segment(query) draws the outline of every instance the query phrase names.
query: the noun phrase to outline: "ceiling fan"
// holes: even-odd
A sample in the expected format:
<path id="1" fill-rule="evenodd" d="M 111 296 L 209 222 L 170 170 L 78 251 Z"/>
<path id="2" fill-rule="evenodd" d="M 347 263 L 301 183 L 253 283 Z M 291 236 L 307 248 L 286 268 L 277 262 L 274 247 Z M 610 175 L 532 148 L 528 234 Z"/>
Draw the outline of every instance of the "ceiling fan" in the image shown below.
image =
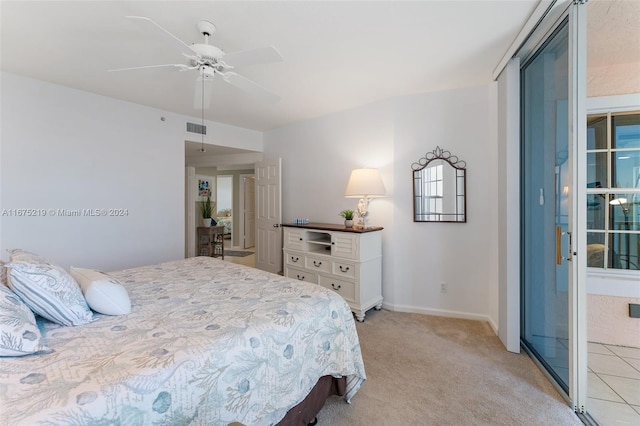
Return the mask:
<path id="1" fill-rule="evenodd" d="M 279 101 L 280 97 L 264 88 L 253 81 L 235 72 L 236 67 L 283 61 L 282 57 L 276 49 L 271 46 L 236 52 L 227 54 L 221 49 L 209 43 L 209 38 L 216 30 L 215 24 L 203 19 L 197 23 L 197 29 L 204 37 L 204 43 L 187 44 L 151 19 L 146 17 L 138 16 L 126 16 L 128 18 L 137 20 L 172 44 L 174 48 L 184 56 L 186 63 L 166 64 L 114 69 L 108 71 L 125 71 L 158 68 L 174 69 L 180 71 L 189 71 L 196 70 L 200 73 L 195 86 L 194 109 L 207 108 L 210 104 L 212 83 L 215 76 L 219 75 L 226 82 L 266 102 L 275 103 Z"/>

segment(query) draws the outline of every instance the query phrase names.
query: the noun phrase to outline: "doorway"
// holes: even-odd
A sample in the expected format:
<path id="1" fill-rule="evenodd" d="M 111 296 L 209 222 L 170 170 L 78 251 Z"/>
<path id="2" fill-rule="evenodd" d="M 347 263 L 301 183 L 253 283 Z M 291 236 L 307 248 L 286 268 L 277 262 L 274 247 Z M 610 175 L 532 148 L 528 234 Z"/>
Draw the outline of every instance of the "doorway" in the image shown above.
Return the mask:
<path id="1" fill-rule="evenodd" d="M 218 174 L 216 177 L 216 207 L 217 211 L 214 218 L 218 226 L 224 226 L 224 238 L 231 247 L 235 246 L 233 235 L 234 235 L 233 207 L 234 201 L 234 195 L 233 175 L 228 175 Z"/>

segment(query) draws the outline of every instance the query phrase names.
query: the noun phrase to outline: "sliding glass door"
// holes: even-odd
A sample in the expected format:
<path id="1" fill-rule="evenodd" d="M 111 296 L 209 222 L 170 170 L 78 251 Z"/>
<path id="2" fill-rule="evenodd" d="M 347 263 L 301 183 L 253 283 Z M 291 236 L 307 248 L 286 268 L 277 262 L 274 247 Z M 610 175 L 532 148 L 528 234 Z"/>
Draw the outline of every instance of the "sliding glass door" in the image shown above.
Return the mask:
<path id="1" fill-rule="evenodd" d="M 583 43 L 585 5 L 579 2 L 567 2 L 564 11 L 558 12 L 553 22 L 521 61 L 521 320 L 521 344 L 550 375 L 576 411 L 583 413 L 586 395 L 586 364 L 585 319 L 586 292 L 584 288 L 586 265 L 584 240 L 585 204 L 586 196 L 580 185 L 584 180 L 586 117 L 584 108 L 586 83 L 585 79 L 586 55 Z"/>
<path id="2" fill-rule="evenodd" d="M 528 349 L 537 357 L 568 395 L 569 372 L 568 261 L 568 245 L 572 231 L 569 227 L 568 197 L 572 184 L 568 143 L 568 23 L 565 21 L 522 69 L 522 181 L 522 240 L 523 328 L 521 336 Z"/>

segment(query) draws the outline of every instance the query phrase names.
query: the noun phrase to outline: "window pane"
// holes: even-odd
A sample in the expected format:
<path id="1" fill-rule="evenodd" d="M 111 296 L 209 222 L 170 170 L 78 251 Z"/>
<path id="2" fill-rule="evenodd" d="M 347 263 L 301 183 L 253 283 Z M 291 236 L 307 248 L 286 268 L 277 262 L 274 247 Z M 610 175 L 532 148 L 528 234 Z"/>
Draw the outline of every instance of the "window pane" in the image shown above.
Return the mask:
<path id="1" fill-rule="evenodd" d="M 587 153 L 587 188 L 604 188 L 608 187 L 607 174 L 607 152 L 601 152 L 597 153 Z"/>
<path id="2" fill-rule="evenodd" d="M 612 153 L 612 175 L 613 186 L 619 188 L 638 188 L 640 184 L 640 151 L 616 151 Z"/>
<path id="3" fill-rule="evenodd" d="M 602 149 L 607 149 L 607 116 L 601 116 L 599 117 L 589 117 L 587 121 L 587 150 Z"/>
<path id="4" fill-rule="evenodd" d="M 640 231 L 640 193 L 628 193 L 626 194 L 611 194 L 609 203 L 610 211 L 610 223 L 609 225 L 611 230 L 633 230 Z"/>
<path id="5" fill-rule="evenodd" d="M 588 258 L 587 267 L 597 267 L 602 268 L 604 267 L 605 239 L 605 233 L 593 233 L 589 232 L 587 235 L 587 254 Z"/>
<path id="6" fill-rule="evenodd" d="M 640 269 L 639 266 L 640 239 L 640 234 L 620 233 L 611 233 L 609 237 L 610 255 L 608 265 L 610 268 L 636 270 Z"/>
<path id="7" fill-rule="evenodd" d="M 640 148 L 640 114 L 632 114 L 630 115 L 621 115 L 612 117 L 613 125 L 612 148 Z"/>
<path id="8" fill-rule="evenodd" d="M 587 194 L 587 229 L 592 230 L 605 230 L 605 224 L 606 206 L 608 197 L 604 194 Z"/>

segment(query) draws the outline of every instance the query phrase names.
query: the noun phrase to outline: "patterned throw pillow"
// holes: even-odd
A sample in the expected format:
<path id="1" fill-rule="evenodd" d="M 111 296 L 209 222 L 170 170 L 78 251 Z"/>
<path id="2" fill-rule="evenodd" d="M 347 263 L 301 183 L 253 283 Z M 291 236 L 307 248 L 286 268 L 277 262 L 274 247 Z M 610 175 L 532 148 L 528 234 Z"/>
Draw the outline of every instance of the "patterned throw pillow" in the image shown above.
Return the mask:
<path id="1" fill-rule="evenodd" d="M 34 315 L 28 307 L 13 292 L 3 285 L 0 285 L 0 356 L 20 356 L 35 353 L 42 350 L 48 349 L 41 345 L 41 333 L 37 326 Z"/>
<path id="2" fill-rule="evenodd" d="M 9 268 L 8 275 L 9 286 L 25 303 L 35 313 L 58 324 L 69 326 L 86 324 L 93 321 L 93 315 L 86 302 L 78 284 L 64 269 L 51 263 L 44 258 L 22 250 L 8 250 L 11 254 L 11 263 L 4 265 Z"/>
<path id="3" fill-rule="evenodd" d="M 11 257 L 11 262 L 18 262 L 36 264 L 52 264 L 49 260 L 43 257 L 22 249 L 8 249 L 7 251 Z"/>

